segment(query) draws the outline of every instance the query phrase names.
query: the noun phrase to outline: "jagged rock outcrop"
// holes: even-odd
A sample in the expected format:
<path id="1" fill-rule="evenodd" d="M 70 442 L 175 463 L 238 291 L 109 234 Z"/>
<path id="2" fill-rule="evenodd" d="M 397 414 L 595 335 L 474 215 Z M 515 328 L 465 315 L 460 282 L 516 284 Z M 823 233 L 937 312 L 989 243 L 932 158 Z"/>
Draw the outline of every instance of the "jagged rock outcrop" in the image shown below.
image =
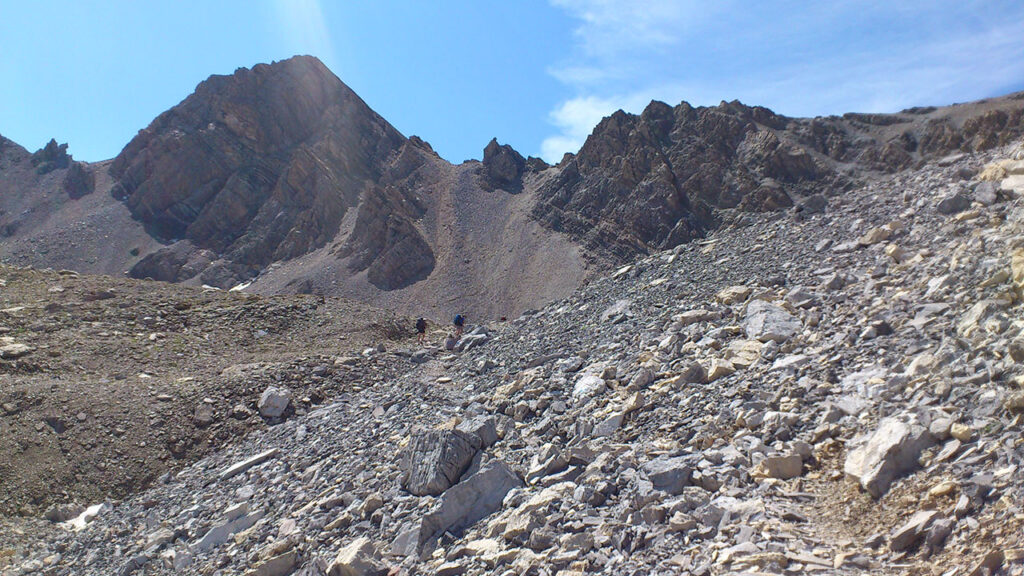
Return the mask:
<path id="1" fill-rule="evenodd" d="M 601 122 L 575 157 L 569 157 L 559 165 L 560 173 L 542 186 L 534 215 L 546 225 L 579 238 L 594 250 L 606 249 L 618 257 L 676 245 L 699 236 L 716 225 L 715 209 L 743 206 L 751 210 L 776 209 L 793 204 L 782 185 L 793 191 L 813 183 L 826 187 L 839 184 L 841 178 L 805 150 L 780 137 L 773 131 L 784 127 L 787 119 L 763 108 L 724 103 L 717 108 L 694 108 L 685 102 L 674 108 L 660 102 L 652 102 L 639 117 L 619 111 Z"/>
<path id="2" fill-rule="evenodd" d="M 486 189 L 501 189 L 511 192 L 522 191 L 522 176 L 527 167 L 527 161 L 509 145 L 499 145 L 495 137 L 488 144 L 483 151 L 484 185 Z"/>
<path id="3" fill-rule="evenodd" d="M 298 57 L 278 63 L 237 70 L 232 76 L 214 76 L 200 84 L 193 95 L 158 118 L 130 142 L 114 162 L 110 171 L 121 183 L 114 191 L 154 235 L 169 240 L 188 240 L 194 247 L 209 249 L 252 274 L 273 261 L 293 258 L 325 244 L 335 236 L 345 211 L 357 205 L 364 190 L 380 180 L 383 162 L 401 146 L 405 138 L 373 111 L 314 57 Z"/>
<path id="4" fill-rule="evenodd" d="M 33 153 L 31 161 L 36 170 L 39 175 L 43 175 L 58 169 L 67 168 L 71 162 L 71 156 L 67 153 L 68 143 L 58 144 L 55 139 L 51 139 L 43 148 Z"/>
<path id="5" fill-rule="evenodd" d="M 349 257 L 349 268 L 354 272 L 365 270 L 370 283 L 383 290 L 391 290 L 408 286 L 427 277 L 434 270 L 435 260 L 431 247 L 416 226 L 415 221 L 424 215 L 426 209 L 413 194 L 404 193 L 402 188 L 390 186 L 384 188 L 378 188 L 367 194 L 361 206 L 353 230 L 339 254 L 344 257 Z"/>
<path id="6" fill-rule="evenodd" d="M 95 175 L 88 169 L 86 165 L 80 162 L 72 162 L 68 168 L 62 183 L 64 190 L 70 198 L 77 199 L 93 192 L 95 188 Z"/>
<path id="7" fill-rule="evenodd" d="M 686 101 L 675 107 L 654 101 L 638 116 L 619 111 L 600 122 L 577 155 L 567 155 L 556 174 L 542 183 L 533 215 L 549 228 L 568 233 L 589 248 L 621 259 L 653 250 L 673 247 L 703 234 L 720 224 L 722 211 L 736 208 L 746 212 L 774 211 L 789 208 L 813 194 L 831 195 L 851 187 L 867 172 L 892 173 L 955 152 L 979 152 L 1011 141 L 1024 133 L 1020 94 L 996 103 L 981 102 L 974 107 L 908 110 L 897 114 L 847 114 L 841 117 L 802 119 L 781 116 L 765 108 L 724 101 L 717 107 L 692 107 Z"/>

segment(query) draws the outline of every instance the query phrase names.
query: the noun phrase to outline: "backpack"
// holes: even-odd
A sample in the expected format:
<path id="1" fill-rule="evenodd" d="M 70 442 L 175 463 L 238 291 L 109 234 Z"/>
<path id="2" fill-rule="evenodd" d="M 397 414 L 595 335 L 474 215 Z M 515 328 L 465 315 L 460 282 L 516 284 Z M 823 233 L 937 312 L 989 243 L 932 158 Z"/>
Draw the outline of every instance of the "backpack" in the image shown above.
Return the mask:
<path id="1" fill-rule="evenodd" d="M 419 331 L 425 331 L 426 327 L 426 323 L 425 319 L 421 318 L 417 320 L 416 325 L 416 329 Z"/>
<path id="2" fill-rule="evenodd" d="M 464 323 L 464 317 L 460 314 L 459 314 L 454 317 L 454 322 L 453 320 L 454 325 L 458 326 L 462 326 Z"/>

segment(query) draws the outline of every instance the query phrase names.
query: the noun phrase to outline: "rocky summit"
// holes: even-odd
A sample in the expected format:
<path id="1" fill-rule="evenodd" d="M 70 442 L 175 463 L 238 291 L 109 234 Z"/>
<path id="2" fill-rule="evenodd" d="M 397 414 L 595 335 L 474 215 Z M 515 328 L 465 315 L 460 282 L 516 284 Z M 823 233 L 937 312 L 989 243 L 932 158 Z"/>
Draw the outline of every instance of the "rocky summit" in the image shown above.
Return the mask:
<path id="1" fill-rule="evenodd" d="M 211 78 L 145 129 L 110 162 L 80 163 L 56 139 L 35 153 L 0 140 L 0 575 L 176 574 L 223 576 L 806 574 L 1024 575 L 1024 99 L 1019 95 L 942 108 L 797 120 L 735 102 L 708 108 L 653 103 L 639 116 L 619 112 L 601 122 L 579 152 L 552 166 L 492 139 L 478 160 L 451 166 L 421 138 L 401 135 L 314 58 L 299 57 Z M 467 314 L 464 334 L 450 332 L 451 312 Z M 420 316 L 429 319 L 423 342 L 412 329 Z"/>
<path id="2" fill-rule="evenodd" d="M 7 472 L 0 563 L 4 574 L 407 575 L 535 574 L 1024 574 L 1024 436 L 1024 142 L 1014 142 L 982 152 L 956 153 L 829 194 L 816 208 L 744 213 L 693 241 L 645 255 L 599 275 L 571 295 L 505 322 L 470 323 L 462 340 L 448 344 L 443 327 L 429 326 L 427 346 L 417 346 L 409 319 L 374 320 L 382 313 L 308 296 L 272 297 L 10 267 L 0 269 L 3 463 L 26 471 L 46 455 L 47 477 L 61 479 L 40 492 Z M 128 480 L 117 470 L 158 456 Z M 132 400 L 114 404 L 121 417 L 103 412 L 115 393 Z M 113 345 L 123 351 L 116 363 L 102 361 Z M 490 155 L 516 163 L 507 150 L 491 147 Z"/>

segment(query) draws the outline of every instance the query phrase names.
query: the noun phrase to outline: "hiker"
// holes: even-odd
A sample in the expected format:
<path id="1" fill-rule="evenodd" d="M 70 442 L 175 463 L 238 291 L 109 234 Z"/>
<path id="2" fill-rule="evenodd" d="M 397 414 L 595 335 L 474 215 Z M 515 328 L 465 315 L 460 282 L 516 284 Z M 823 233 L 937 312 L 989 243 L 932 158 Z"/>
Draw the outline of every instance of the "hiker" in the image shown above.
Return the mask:
<path id="1" fill-rule="evenodd" d="M 457 339 L 462 336 L 465 322 L 465 318 L 461 314 L 457 314 L 454 318 L 453 323 L 455 327 L 455 332 L 454 337 Z"/>
<path id="2" fill-rule="evenodd" d="M 427 325 L 425 319 L 421 317 L 417 320 L 415 325 L 418 336 L 417 341 L 419 345 L 423 345 L 425 342 L 425 333 Z"/>

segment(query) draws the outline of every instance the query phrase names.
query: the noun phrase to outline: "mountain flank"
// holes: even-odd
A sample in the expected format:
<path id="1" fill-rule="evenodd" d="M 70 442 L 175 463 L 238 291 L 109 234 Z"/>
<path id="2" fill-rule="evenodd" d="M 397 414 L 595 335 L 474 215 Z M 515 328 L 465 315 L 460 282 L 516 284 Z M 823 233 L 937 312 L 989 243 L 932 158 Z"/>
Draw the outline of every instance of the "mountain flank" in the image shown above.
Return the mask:
<path id="1" fill-rule="evenodd" d="M 111 161 L 88 164 L 73 161 L 55 141 L 34 155 L 5 140 L 0 152 L 0 257 L 11 263 L 114 274 L 227 289 L 243 284 L 252 292 L 342 295 L 412 314 L 444 319 L 460 312 L 479 319 L 512 316 L 571 293 L 595 274 L 641 255 L 682 245 L 756 212 L 820 210 L 829 200 L 860 184 L 953 154 L 983 151 L 1012 141 L 1024 132 L 1022 94 L 961 105 L 909 109 L 895 114 L 859 114 L 809 119 L 789 118 L 760 107 L 728 101 L 711 108 L 653 102 L 639 116 L 620 112 L 602 120 L 580 150 L 552 166 L 492 140 L 483 150 L 483 160 L 453 165 L 438 156 L 424 139 L 404 136 L 373 111 L 315 57 L 299 56 L 204 80 L 184 101 L 157 117 Z"/>

